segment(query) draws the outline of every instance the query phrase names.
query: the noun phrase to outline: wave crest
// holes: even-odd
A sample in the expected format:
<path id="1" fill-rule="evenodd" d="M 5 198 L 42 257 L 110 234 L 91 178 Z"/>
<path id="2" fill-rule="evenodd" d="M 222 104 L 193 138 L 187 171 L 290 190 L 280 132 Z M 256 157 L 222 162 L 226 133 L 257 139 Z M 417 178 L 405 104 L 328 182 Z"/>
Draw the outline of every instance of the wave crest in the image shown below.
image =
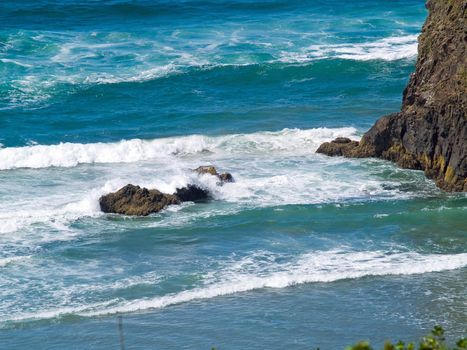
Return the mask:
<path id="1" fill-rule="evenodd" d="M 111 143 L 91 143 L 87 144 L 71 143 L 62 143 L 55 145 L 37 145 L 21 147 L 0 148 L 0 170 L 23 168 L 73 167 L 79 164 L 106 163 L 127 163 L 159 158 L 163 158 L 203 152 L 228 152 L 235 153 L 242 152 L 297 151 L 310 153 L 315 151 L 319 144 L 339 136 L 356 138 L 356 129 L 351 127 L 334 129 L 320 128 L 303 130 L 299 129 L 287 129 L 277 132 L 261 132 L 249 134 L 237 134 L 221 136 L 210 136 L 196 135 L 148 140 L 134 139 Z"/>

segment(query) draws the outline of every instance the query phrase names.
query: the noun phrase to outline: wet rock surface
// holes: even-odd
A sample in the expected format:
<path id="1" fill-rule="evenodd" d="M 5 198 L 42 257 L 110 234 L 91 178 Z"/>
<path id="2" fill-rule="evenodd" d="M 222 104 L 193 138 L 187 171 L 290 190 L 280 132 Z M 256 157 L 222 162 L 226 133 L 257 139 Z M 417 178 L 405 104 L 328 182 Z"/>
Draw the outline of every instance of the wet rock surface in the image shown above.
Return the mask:
<path id="1" fill-rule="evenodd" d="M 214 176 L 218 176 L 218 173 L 215 167 L 213 166 L 199 166 L 198 168 L 194 169 L 194 171 L 200 174 L 209 174 Z"/>
<path id="2" fill-rule="evenodd" d="M 230 173 L 226 172 L 227 173 L 222 173 L 218 175 L 219 179 L 224 183 L 234 182 L 234 178 L 233 177 Z"/>
<path id="3" fill-rule="evenodd" d="M 351 140 L 347 138 L 340 137 L 330 142 L 326 142 L 320 145 L 320 146 L 316 152 L 330 156 L 345 156 L 349 157 L 352 156 L 352 151 L 358 146 L 359 142 Z"/>
<path id="4" fill-rule="evenodd" d="M 116 192 L 105 195 L 100 198 L 99 202 L 101 210 L 106 213 L 113 213 L 129 215 L 133 215 L 146 216 L 152 213 L 156 213 L 168 206 L 172 204 L 180 204 L 179 198 L 174 195 L 165 194 L 155 189 L 151 190 L 130 184 L 128 184 Z"/>
<path id="5" fill-rule="evenodd" d="M 177 188 L 176 192 L 174 194 L 179 200 L 183 202 L 190 201 L 196 202 L 200 201 L 204 201 L 210 198 L 210 194 L 207 190 L 195 185 L 188 185 L 188 186 L 181 188 Z"/>
<path id="6" fill-rule="evenodd" d="M 439 187 L 447 191 L 467 191 L 467 49 L 467 36 L 466 32 L 467 14 L 467 0 L 429 0 L 426 5 L 430 13 L 419 36 L 418 57 L 415 71 L 411 76 L 403 95 L 402 111 L 380 118 L 375 124 L 362 138 L 359 144 L 351 149 L 337 142 L 325 143 L 318 149 L 319 153 L 352 157 L 376 157 L 392 161 L 405 168 L 423 170 L 427 177 L 434 179 Z"/>

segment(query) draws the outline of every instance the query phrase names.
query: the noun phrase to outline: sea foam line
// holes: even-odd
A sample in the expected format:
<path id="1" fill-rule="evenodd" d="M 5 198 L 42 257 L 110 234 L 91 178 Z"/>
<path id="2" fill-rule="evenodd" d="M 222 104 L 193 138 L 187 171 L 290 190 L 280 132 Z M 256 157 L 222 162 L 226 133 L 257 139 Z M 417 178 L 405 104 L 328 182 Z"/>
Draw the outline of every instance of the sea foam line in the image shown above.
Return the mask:
<path id="1" fill-rule="evenodd" d="M 9 59 L 5 58 L 1 58 L 0 61 L 1 62 L 6 64 L 8 63 L 19 66 L 28 68 L 33 67 L 32 65 L 17 61 L 18 60 Z"/>
<path id="2" fill-rule="evenodd" d="M 194 135 L 148 140 L 134 139 L 121 141 L 113 143 L 91 143 L 87 144 L 75 143 L 62 143 L 54 145 L 36 145 L 20 147 L 9 147 L 0 149 L 0 170 L 6 170 L 20 168 L 73 167 L 79 164 L 106 163 L 127 163 L 158 158 L 163 158 L 186 154 L 194 154 L 204 151 L 219 152 L 286 151 L 296 151 L 304 148 L 310 152 L 314 152 L 320 143 L 341 136 L 356 138 L 356 129 L 351 127 L 334 129 L 320 128 L 303 130 L 297 129 L 286 129 L 276 132 L 260 132 L 249 134 L 237 134 L 211 137 L 200 135 Z"/>
<path id="3" fill-rule="evenodd" d="M 408 35 L 406 36 L 384 38 L 378 41 L 348 44 L 350 43 L 339 44 L 311 45 L 297 52 L 290 52 L 286 51 L 282 52 L 279 61 L 288 63 L 301 62 L 307 62 L 319 59 L 328 59 L 336 58 L 360 61 L 377 60 L 393 61 L 396 60 L 414 58 L 417 54 L 418 43 L 417 41 L 418 35 Z"/>
<path id="4" fill-rule="evenodd" d="M 208 286 L 161 297 L 142 300 L 130 301 L 114 307 L 101 310 L 91 310 L 81 313 L 82 316 L 95 316 L 109 314 L 133 312 L 151 309 L 160 309 L 171 305 L 183 303 L 195 300 L 200 300 L 267 288 L 283 288 L 308 283 L 328 283 L 348 279 L 355 279 L 370 276 L 401 275 L 410 275 L 451 270 L 467 266 L 467 253 L 454 255 L 422 255 L 415 253 L 407 253 L 387 255 L 381 252 L 359 252 L 345 253 L 332 251 L 305 255 L 297 263 L 284 266 L 282 271 L 263 274 L 263 270 L 255 273 L 238 273 L 230 271 L 226 271 L 226 281 L 212 284 Z"/>
<path id="5" fill-rule="evenodd" d="M 206 285 L 193 289 L 156 297 L 121 302 L 113 300 L 104 302 L 52 310 L 45 310 L 41 312 L 20 314 L 0 321 L 5 322 L 20 322 L 61 317 L 66 315 L 73 314 L 85 317 L 99 316 L 134 312 L 164 308 L 173 305 L 198 300 L 206 300 L 212 298 L 268 288 L 286 288 L 292 286 L 309 283 L 329 283 L 341 280 L 354 279 L 371 276 L 384 276 L 411 275 L 452 270 L 467 266 L 467 253 L 447 255 L 431 254 L 425 255 L 413 252 L 390 254 L 380 251 L 347 252 L 335 250 L 304 254 L 294 262 L 282 264 L 274 262 L 257 261 L 254 256 L 247 257 L 230 265 L 216 274 L 209 273 L 205 276 L 215 275 L 214 282 L 210 276 L 206 278 Z"/>

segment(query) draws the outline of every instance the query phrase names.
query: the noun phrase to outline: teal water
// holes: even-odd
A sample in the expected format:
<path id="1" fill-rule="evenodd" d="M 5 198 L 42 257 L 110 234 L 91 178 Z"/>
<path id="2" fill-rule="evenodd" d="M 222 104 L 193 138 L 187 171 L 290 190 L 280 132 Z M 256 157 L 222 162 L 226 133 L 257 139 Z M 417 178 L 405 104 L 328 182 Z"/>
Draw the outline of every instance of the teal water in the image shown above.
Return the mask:
<path id="1" fill-rule="evenodd" d="M 380 344 L 389 337 L 415 339 L 425 334 L 434 324 L 443 324 L 453 338 L 467 334 L 467 196 L 443 193 L 419 171 L 404 170 L 381 160 L 329 158 L 315 153 L 320 143 L 341 136 L 358 139 L 379 116 L 399 110 L 402 92 L 416 61 L 417 37 L 426 15 L 423 1 L 280 1 L 135 1 L 32 0 L 0 2 L 0 312 L 0 349 L 119 349 L 117 316 L 122 316 L 126 349 L 211 349 L 267 348 L 272 349 L 340 349 L 362 338 Z M 211 190 L 215 199 L 208 203 L 187 203 L 144 218 L 105 215 L 99 211 L 98 197 L 129 183 L 170 191 L 192 182 Z M 233 174 L 237 182 L 218 187 L 214 178 L 194 175 L 189 169 L 208 163 Z"/>

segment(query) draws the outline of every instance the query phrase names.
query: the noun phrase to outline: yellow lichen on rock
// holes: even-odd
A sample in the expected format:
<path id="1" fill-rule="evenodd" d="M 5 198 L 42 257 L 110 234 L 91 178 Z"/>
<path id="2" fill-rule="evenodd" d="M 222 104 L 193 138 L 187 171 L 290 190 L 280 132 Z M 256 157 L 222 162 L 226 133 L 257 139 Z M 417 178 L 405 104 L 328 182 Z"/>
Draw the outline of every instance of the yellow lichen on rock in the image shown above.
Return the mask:
<path id="1" fill-rule="evenodd" d="M 456 178 L 455 174 L 455 170 L 453 167 L 449 166 L 448 166 L 444 177 L 444 181 L 449 184 L 453 184 L 455 182 Z"/>

